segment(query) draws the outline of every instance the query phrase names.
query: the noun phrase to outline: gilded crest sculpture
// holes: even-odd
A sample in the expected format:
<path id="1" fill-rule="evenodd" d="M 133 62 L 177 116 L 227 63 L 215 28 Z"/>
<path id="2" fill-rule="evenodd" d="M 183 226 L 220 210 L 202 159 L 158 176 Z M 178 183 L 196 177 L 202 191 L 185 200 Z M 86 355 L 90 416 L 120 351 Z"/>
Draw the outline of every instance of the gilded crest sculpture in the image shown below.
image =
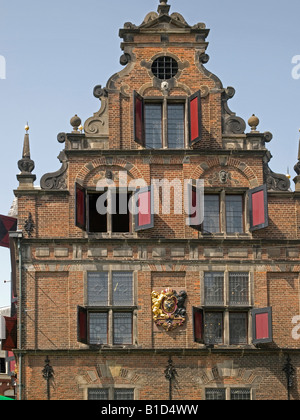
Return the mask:
<path id="1" fill-rule="evenodd" d="M 187 295 L 185 291 L 180 291 L 178 295 L 174 289 L 167 288 L 160 293 L 153 291 L 152 294 L 152 307 L 153 319 L 156 325 L 163 327 L 167 331 L 171 331 L 181 326 L 185 323 L 186 317 L 186 309 L 184 305 Z"/>

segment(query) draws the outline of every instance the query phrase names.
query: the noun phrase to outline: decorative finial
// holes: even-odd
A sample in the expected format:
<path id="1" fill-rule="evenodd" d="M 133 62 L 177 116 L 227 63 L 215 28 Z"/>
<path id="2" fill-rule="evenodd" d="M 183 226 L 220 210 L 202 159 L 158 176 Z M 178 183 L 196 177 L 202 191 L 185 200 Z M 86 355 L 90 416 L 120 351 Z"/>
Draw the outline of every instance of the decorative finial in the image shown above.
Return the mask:
<path id="1" fill-rule="evenodd" d="M 170 8 L 171 6 L 167 4 L 167 1 L 169 0 L 160 0 L 160 5 L 158 7 L 158 11 L 159 15 L 168 15 L 169 13 Z"/>
<path id="2" fill-rule="evenodd" d="M 28 122 L 25 127 L 26 133 L 24 136 L 22 159 L 18 162 L 18 166 L 22 174 L 28 174 L 32 172 L 35 166 L 34 161 L 31 160 L 30 149 L 29 139 L 29 135 L 28 133 L 29 129 Z"/>
<path id="3" fill-rule="evenodd" d="M 76 113 L 75 116 L 71 118 L 70 123 L 73 128 L 73 133 L 78 133 L 78 129 L 81 125 L 81 120 Z"/>
<path id="4" fill-rule="evenodd" d="M 28 130 L 29 132 L 29 127 L 28 122 L 25 126 L 25 132 L 23 145 L 22 158 L 18 162 L 18 167 L 21 172 L 17 176 L 18 182 L 19 180 L 19 185 L 18 189 L 22 190 L 26 189 L 27 190 L 35 188 L 33 184 L 36 179 L 36 175 L 31 174 L 35 167 L 35 163 L 31 158 L 30 150 L 29 137 Z"/>
<path id="5" fill-rule="evenodd" d="M 249 118 L 248 123 L 251 128 L 251 132 L 258 132 L 257 130 L 257 126 L 258 126 L 260 122 L 259 118 L 254 115 L 256 114 L 254 114 Z"/>

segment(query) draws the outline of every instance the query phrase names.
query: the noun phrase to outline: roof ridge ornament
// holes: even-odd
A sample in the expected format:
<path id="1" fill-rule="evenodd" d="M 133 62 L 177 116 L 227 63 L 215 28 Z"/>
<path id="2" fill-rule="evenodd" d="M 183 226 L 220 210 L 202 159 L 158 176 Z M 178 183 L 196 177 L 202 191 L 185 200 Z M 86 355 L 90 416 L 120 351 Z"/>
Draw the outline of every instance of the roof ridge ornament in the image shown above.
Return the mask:
<path id="1" fill-rule="evenodd" d="M 167 4 L 167 1 L 169 0 L 160 0 L 160 5 L 158 7 L 158 12 L 160 16 L 163 15 L 169 15 L 170 8 L 171 6 Z"/>
<path id="2" fill-rule="evenodd" d="M 35 167 L 35 163 L 31 158 L 30 150 L 29 133 L 29 127 L 28 122 L 25 127 L 25 133 L 23 145 L 22 158 L 18 162 L 18 167 L 21 172 L 17 176 L 19 183 L 18 189 L 20 190 L 24 189 L 29 190 L 34 188 L 33 184 L 36 179 L 36 175 L 32 174 Z"/>
<path id="3" fill-rule="evenodd" d="M 28 122 L 25 127 L 26 134 L 25 134 L 24 138 L 23 147 L 22 158 L 18 163 L 18 167 L 21 172 L 21 174 L 31 174 L 35 167 L 34 161 L 32 159 L 31 161 L 30 150 L 29 135 L 28 130 L 29 132 L 29 127 Z"/>

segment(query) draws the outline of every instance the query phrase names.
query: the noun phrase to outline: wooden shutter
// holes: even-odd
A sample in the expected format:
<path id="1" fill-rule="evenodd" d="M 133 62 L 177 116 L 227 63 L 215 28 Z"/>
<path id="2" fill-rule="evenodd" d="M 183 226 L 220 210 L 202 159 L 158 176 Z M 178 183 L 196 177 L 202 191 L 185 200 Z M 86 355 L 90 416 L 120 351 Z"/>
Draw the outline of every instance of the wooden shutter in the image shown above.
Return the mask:
<path id="1" fill-rule="evenodd" d="M 86 189 L 77 183 L 75 185 L 75 225 L 85 231 L 86 229 Z"/>
<path id="2" fill-rule="evenodd" d="M 16 231 L 17 229 L 17 219 L 1 215 L 0 216 L 0 247 L 4 247 L 9 248 L 10 245 L 9 234 L 10 231 Z"/>
<path id="3" fill-rule="evenodd" d="M 6 327 L 5 320 L 4 316 L 1 316 L 0 314 L 0 340 L 5 340 L 6 338 Z"/>
<path id="4" fill-rule="evenodd" d="M 80 342 L 84 344 L 88 344 L 88 327 L 87 316 L 88 318 L 87 308 L 82 307 L 78 306 L 77 309 L 77 315 L 78 313 L 77 320 L 77 338 L 78 342 Z"/>
<path id="5" fill-rule="evenodd" d="M 134 210 L 135 218 L 135 231 L 147 230 L 154 227 L 154 194 L 153 187 L 149 186 L 151 187 L 146 187 L 139 189 L 135 192 L 134 196 L 135 212 Z"/>
<path id="6" fill-rule="evenodd" d="M 250 227 L 250 231 L 254 231 L 268 227 L 269 222 L 268 221 L 268 205 L 267 190 L 267 186 L 263 185 L 254 189 L 249 190 L 249 213 Z"/>
<path id="7" fill-rule="evenodd" d="M 143 97 L 139 95 L 135 90 L 134 92 L 134 140 L 139 144 L 144 147 L 145 145 L 144 114 L 144 101 Z"/>
<path id="8" fill-rule="evenodd" d="M 17 348 L 17 320 L 16 316 L 12 318 L 10 317 L 4 317 L 5 320 L 6 336 L 5 340 L 2 340 L 2 350 L 7 351 L 12 351 L 12 350 Z"/>
<path id="9" fill-rule="evenodd" d="M 204 216 L 204 198 L 201 194 L 200 188 L 197 188 L 197 186 L 191 184 L 187 184 L 188 202 L 189 216 L 187 220 L 188 222 L 187 224 L 197 230 L 202 230 L 203 226 Z"/>
<path id="10" fill-rule="evenodd" d="M 271 343 L 273 341 L 272 326 L 272 310 L 271 306 L 266 308 L 258 309 L 253 309 L 252 312 L 253 339 L 253 344 L 267 343 Z"/>
<path id="11" fill-rule="evenodd" d="M 193 307 L 193 325 L 194 337 L 194 341 L 198 343 L 204 343 L 204 314 L 203 309 L 198 309 L 200 308 Z"/>
<path id="12" fill-rule="evenodd" d="M 198 91 L 190 97 L 188 102 L 189 116 L 189 139 L 190 147 L 201 140 L 202 121 L 201 108 L 201 93 L 202 92 Z"/>

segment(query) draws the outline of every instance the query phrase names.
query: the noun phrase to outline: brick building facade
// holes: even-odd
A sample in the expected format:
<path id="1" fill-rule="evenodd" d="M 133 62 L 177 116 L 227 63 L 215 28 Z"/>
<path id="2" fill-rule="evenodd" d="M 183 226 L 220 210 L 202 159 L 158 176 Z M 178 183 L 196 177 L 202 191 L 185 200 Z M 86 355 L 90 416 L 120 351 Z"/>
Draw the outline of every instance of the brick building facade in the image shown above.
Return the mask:
<path id="1" fill-rule="evenodd" d="M 165 400 L 169 398 L 168 366 L 176 369 L 177 375 L 171 381 L 173 399 L 197 400 L 214 399 L 274 399 L 299 398 L 300 351 L 297 324 L 300 312 L 299 257 L 300 177 L 295 177 L 296 191 L 292 192 L 289 178 L 272 171 L 269 166 L 271 156 L 266 147 L 273 135 L 258 131 L 258 119 L 254 116 L 249 119 L 250 132 L 246 132 L 246 123 L 229 109 L 228 102 L 235 92 L 232 87 L 224 88 L 220 80 L 205 68 L 209 58 L 206 52 L 209 31 L 202 22 L 191 27 L 179 13 L 171 13 L 167 1 L 161 1 L 157 12 L 148 13 L 141 25 L 126 23 L 120 31 L 123 70 L 111 77 L 104 88 L 96 86 L 93 93 L 101 102 L 100 110 L 83 124 L 78 116 L 71 118 L 72 132 L 58 134 L 58 141 L 65 146 L 59 157 L 62 166 L 58 171 L 43 176 L 39 187 L 34 187 L 34 162 L 30 159 L 29 134 L 25 135 L 23 156 L 19 163 L 19 186 L 15 193 L 18 200 L 18 232 L 11 235 L 15 264 L 14 287 L 19 298 L 18 313 L 18 344 L 15 353 L 18 364 L 18 397 L 24 399 L 110 399 Z M 174 187 L 157 192 L 153 186 L 157 180 L 167 180 Z M 116 203 L 116 214 L 98 214 L 109 203 Z M 47 360 L 52 369 L 48 387 L 42 372 Z M 204 222 L 200 214 L 201 186 L 204 181 Z M 288 388 L 286 370 L 294 374 Z M 121 203 L 135 212 L 121 211 Z"/>

